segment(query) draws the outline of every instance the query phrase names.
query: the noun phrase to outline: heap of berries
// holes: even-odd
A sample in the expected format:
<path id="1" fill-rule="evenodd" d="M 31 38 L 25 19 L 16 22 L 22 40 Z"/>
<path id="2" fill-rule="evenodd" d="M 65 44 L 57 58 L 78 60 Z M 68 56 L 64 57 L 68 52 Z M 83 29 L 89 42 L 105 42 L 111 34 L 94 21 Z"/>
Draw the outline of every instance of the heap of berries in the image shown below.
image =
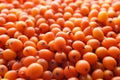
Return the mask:
<path id="1" fill-rule="evenodd" d="M 120 0 L 0 0 L 0 80 L 120 80 Z"/>

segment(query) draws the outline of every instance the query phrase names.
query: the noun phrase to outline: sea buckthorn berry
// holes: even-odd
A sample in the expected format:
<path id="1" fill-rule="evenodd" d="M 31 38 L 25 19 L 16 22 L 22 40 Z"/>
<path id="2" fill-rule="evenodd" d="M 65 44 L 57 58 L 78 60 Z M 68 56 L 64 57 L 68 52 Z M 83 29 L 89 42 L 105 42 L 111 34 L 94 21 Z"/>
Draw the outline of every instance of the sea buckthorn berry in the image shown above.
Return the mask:
<path id="1" fill-rule="evenodd" d="M 26 78 L 26 73 L 27 67 L 21 67 L 18 71 L 18 76 L 22 78 Z"/>
<path id="2" fill-rule="evenodd" d="M 115 46 L 112 46 L 108 48 L 108 55 L 116 59 L 118 59 L 120 54 L 120 49 L 119 48 Z"/>
<path id="3" fill-rule="evenodd" d="M 49 32 L 45 33 L 45 35 L 43 36 L 43 40 L 44 40 L 48 43 L 53 40 L 54 40 L 55 36 L 53 32 Z"/>
<path id="4" fill-rule="evenodd" d="M 21 42 L 22 40 L 22 44 L 23 43 L 29 40 L 27 36 L 25 35 L 20 35 L 16 38 L 19 39 Z"/>
<path id="5" fill-rule="evenodd" d="M 89 21 L 86 19 L 82 19 L 81 23 L 80 24 L 81 29 L 83 30 L 89 26 Z"/>
<path id="6" fill-rule="evenodd" d="M 75 77 L 77 77 L 78 74 L 77 71 L 74 66 L 68 64 L 64 69 L 64 74 L 66 78 Z"/>
<path id="7" fill-rule="evenodd" d="M 53 76 L 52 72 L 48 70 L 47 70 L 43 72 L 43 79 L 46 80 L 51 80 Z"/>
<path id="8" fill-rule="evenodd" d="M 63 16 L 64 19 L 67 20 L 71 18 L 72 16 L 72 14 L 68 12 L 65 12 Z"/>
<path id="9" fill-rule="evenodd" d="M 7 21 L 9 22 L 13 22 L 17 21 L 17 16 L 14 14 L 11 13 L 7 15 Z"/>
<path id="10" fill-rule="evenodd" d="M 79 27 L 75 27 L 74 29 L 73 27 L 72 33 L 74 34 L 79 31 L 81 31 L 81 28 Z"/>
<path id="11" fill-rule="evenodd" d="M 33 35 L 30 39 L 30 41 L 34 42 L 36 45 L 38 41 L 38 37 L 34 36 Z"/>
<path id="12" fill-rule="evenodd" d="M 98 21 L 104 23 L 105 23 L 108 18 L 108 15 L 106 11 L 100 11 L 98 14 Z"/>
<path id="13" fill-rule="evenodd" d="M 22 62 L 18 61 L 17 60 L 14 64 L 13 62 L 12 69 L 13 70 L 18 70 L 23 66 Z"/>
<path id="14" fill-rule="evenodd" d="M 71 62 L 76 62 L 81 59 L 81 53 L 79 51 L 75 50 L 71 50 L 68 54 L 68 57 Z"/>
<path id="15" fill-rule="evenodd" d="M 36 45 L 38 50 L 43 49 L 47 49 L 48 47 L 48 45 L 46 41 L 45 40 L 41 40 L 39 41 L 38 41 L 37 45 Z"/>
<path id="16" fill-rule="evenodd" d="M 55 46 L 54 46 L 57 51 L 63 51 L 65 49 L 66 43 L 65 39 L 61 37 L 56 37 L 54 40 L 54 42 Z"/>
<path id="17" fill-rule="evenodd" d="M 58 63 L 54 60 L 56 59 L 53 59 L 49 61 L 49 65 L 48 69 L 51 70 L 52 70 L 58 66 Z"/>
<path id="18" fill-rule="evenodd" d="M 5 49 L 3 52 L 3 58 L 6 60 L 14 60 L 17 56 L 16 52 L 12 51 L 14 50 L 9 49 Z"/>
<path id="19" fill-rule="evenodd" d="M 111 37 L 116 38 L 117 34 L 115 32 L 111 31 L 109 32 L 108 32 L 106 36 L 109 37 Z"/>
<path id="20" fill-rule="evenodd" d="M 68 20 L 69 21 L 65 21 L 64 26 L 65 27 L 67 27 L 71 29 L 71 31 L 74 27 L 74 23 L 73 22 Z"/>
<path id="21" fill-rule="evenodd" d="M 91 64 L 93 65 L 94 64 L 97 62 L 98 58 L 96 54 L 91 52 L 88 52 L 83 55 L 83 59 L 87 61 Z"/>
<path id="22" fill-rule="evenodd" d="M 25 20 L 25 22 L 28 28 L 29 27 L 34 27 L 35 26 L 34 19 L 34 18 L 30 19 Z M 29 17 L 30 17 L 30 16 L 29 15 Z"/>
<path id="23" fill-rule="evenodd" d="M 36 48 L 35 48 L 31 46 L 28 46 L 23 49 L 23 54 L 26 56 L 36 56 L 37 55 L 37 51 Z"/>
<path id="24" fill-rule="evenodd" d="M 15 23 L 11 22 L 8 22 L 4 24 L 4 27 L 7 29 L 15 27 Z"/>
<path id="25" fill-rule="evenodd" d="M 27 25 L 26 24 L 24 21 L 17 21 L 16 24 L 16 29 L 21 32 L 23 32 Z"/>
<path id="26" fill-rule="evenodd" d="M 15 28 L 9 28 L 7 31 L 7 35 L 11 37 L 14 37 L 14 33 L 18 30 Z"/>
<path id="27" fill-rule="evenodd" d="M 58 24 L 62 27 L 63 26 L 64 26 L 65 19 L 63 18 L 58 18 L 56 22 Z"/>
<path id="28" fill-rule="evenodd" d="M 0 17 L 0 23 L 1 21 L 0 26 L 3 26 L 6 22 L 5 18 L 4 17 Z"/>
<path id="29" fill-rule="evenodd" d="M 39 29 L 41 33 L 45 33 L 49 31 L 50 28 L 48 24 L 46 23 L 42 23 L 39 25 Z"/>
<path id="30" fill-rule="evenodd" d="M 49 42 L 48 45 L 50 50 L 54 52 L 55 50 L 56 52 L 54 40 L 53 40 Z"/>
<path id="31" fill-rule="evenodd" d="M 101 78 L 102 80 L 104 72 L 100 69 L 97 69 L 93 71 L 92 76 L 93 80 L 100 79 Z"/>
<path id="32" fill-rule="evenodd" d="M 42 65 L 43 67 L 43 69 L 45 72 L 48 68 L 49 67 L 48 64 L 47 60 L 43 59 L 45 58 L 41 58 L 36 61 L 36 62 Z"/>
<path id="33" fill-rule="evenodd" d="M 7 29 L 4 27 L 0 27 L 0 35 L 5 34 L 7 33 Z"/>
<path id="34" fill-rule="evenodd" d="M 91 19 L 93 17 L 97 17 L 98 15 L 98 11 L 94 9 L 95 10 L 91 10 L 88 15 L 89 19 Z"/>
<path id="35" fill-rule="evenodd" d="M 29 56 L 25 57 L 22 61 L 23 65 L 27 67 L 31 64 L 36 62 L 36 58 L 33 56 Z"/>
<path id="36" fill-rule="evenodd" d="M 100 42 L 96 39 L 91 39 L 87 41 L 87 45 L 89 45 L 94 49 L 98 49 L 96 48 L 100 47 Z"/>
<path id="37" fill-rule="evenodd" d="M 82 15 L 85 16 L 87 16 L 89 13 L 89 8 L 86 6 L 81 6 L 80 10 Z"/>
<path id="38" fill-rule="evenodd" d="M 81 55 L 83 55 L 88 52 L 92 52 L 93 50 L 93 48 L 89 45 L 85 45 L 83 50 L 79 51 L 81 52 Z"/>
<path id="39" fill-rule="evenodd" d="M 93 70 L 100 69 L 104 71 L 105 69 L 105 68 L 103 64 L 104 63 L 98 62 L 96 64 L 91 66 L 91 67 Z"/>
<path id="40" fill-rule="evenodd" d="M 7 66 L 3 65 L 0 65 L 0 76 L 4 76 L 8 70 Z"/>
<path id="41" fill-rule="evenodd" d="M 81 25 L 82 18 L 78 18 L 74 20 L 76 21 L 74 23 L 76 27 L 80 27 Z"/>
<path id="42" fill-rule="evenodd" d="M 76 50 L 80 51 L 84 49 L 85 43 L 81 41 L 77 40 L 72 43 L 72 48 Z"/>
<path id="43" fill-rule="evenodd" d="M 112 71 L 108 70 L 105 70 L 103 76 L 103 77 L 105 80 L 110 79 L 111 80 L 112 79 L 114 75 Z"/>
<path id="44" fill-rule="evenodd" d="M 55 13 L 54 18 L 56 21 L 58 18 L 62 18 L 63 16 L 63 14 L 59 12 L 57 13 Z"/>
<path id="45" fill-rule="evenodd" d="M 36 16 L 39 12 L 39 9 L 35 7 L 36 8 L 32 8 L 31 13 L 32 16 Z"/>
<path id="46" fill-rule="evenodd" d="M 39 12 L 42 16 L 47 10 L 47 7 L 45 6 L 41 6 L 39 10 Z"/>
<path id="47" fill-rule="evenodd" d="M 114 72 L 116 76 L 120 76 L 120 67 L 119 66 L 115 68 L 114 71 Z"/>
<path id="48" fill-rule="evenodd" d="M 73 10 L 70 6 L 66 6 L 64 9 L 64 12 L 69 12 L 73 14 Z"/>
<path id="49" fill-rule="evenodd" d="M 68 36 L 66 32 L 61 31 L 57 33 L 56 36 L 57 37 L 61 37 L 65 39 L 66 41 L 68 37 Z"/>
<path id="50" fill-rule="evenodd" d="M 0 36 L 0 47 L 5 47 L 6 41 L 8 41 L 10 37 L 8 35 L 4 34 L 3 34 L 1 35 Z"/>
<path id="51" fill-rule="evenodd" d="M 101 43 L 103 47 L 108 48 L 112 46 L 117 46 L 117 40 L 114 38 L 109 37 L 104 39 L 103 39 L 102 43 Z"/>
<path id="52" fill-rule="evenodd" d="M 115 11 L 120 11 L 119 6 L 120 6 L 120 2 L 119 1 L 114 3 L 113 2 L 112 6 Z"/>
<path id="53" fill-rule="evenodd" d="M 29 1 L 26 1 L 24 4 L 24 8 L 26 9 L 31 8 L 33 7 L 33 3 Z"/>
<path id="54" fill-rule="evenodd" d="M 23 44 L 20 40 L 13 38 L 11 38 L 7 40 L 6 43 L 6 47 L 11 49 L 15 51 L 19 51 L 22 50 L 23 46 Z M 18 46 L 20 47 L 15 47 Z"/>
<path id="55" fill-rule="evenodd" d="M 61 26 L 58 24 L 54 23 L 50 25 L 50 30 L 55 29 L 53 28 L 57 28 L 61 29 Z"/>
<path id="56" fill-rule="evenodd" d="M 46 49 L 42 49 L 38 51 L 38 53 L 39 57 L 44 59 L 48 61 L 48 62 L 52 60 L 54 55 L 53 52 L 49 51 L 51 50 Z"/>
<path id="57" fill-rule="evenodd" d="M 104 57 L 102 61 L 105 68 L 110 69 L 108 70 L 112 70 L 116 67 L 117 63 L 116 61 L 113 57 L 107 56 L 105 57 Z"/>
<path id="58" fill-rule="evenodd" d="M 67 57 L 65 53 L 63 52 L 59 52 L 55 53 L 54 57 L 56 62 L 59 63 L 64 63 L 67 59 Z"/>
<path id="59" fill-rule="evenodd" d="M 108 52 L 107 48 L 103 47 L 98 47 L 95 51 L 95 53 L 99 59 L 103 59 L 104 57 L 108 56 Z"/>
<path id="60" fill-rule="evenodd" d="M 93 26 L 89 27 L 88 27 L 83 30 L 83 32 L 85 36 L 88 35 L 92 35 L 93 28 L 91 27 Z"/>
<path id="61" fill-rule="evenodd" d="M 104 39 L 104 35 L 103 31 L 99 28 L 94 28 L 92 32 L 93 37 L 101 41 L 102 40 Z"/>
<path id="62" fill-rule="evenodd" d="M 51 4 L 51 8 L 56 11 L 59 9 L 60 5 L 57 1 L 53 1 Z"/>
<path id="63" fill-rule="evenodd" d="M 64 78 L 64 72 L 63 68 L 59 67 L 56 67 L 53 71 L 53 77 L 58 80 L 60 80 Z"/>
<path id="64" fill-rule="evenodd" d="M 43 66 L 37 63 L 33 63 L 29 65 L 26 71 L 26 75 L 31 79 L 36 79 L 40 77 L 43 73 Z M 34 77 L 33 75 L 34 73 Z"/>
<path id="65" fill-rule="evenodd" d="M 55 20 L 53 19 L 48 19 L 47 24 L 50 25 L 54 24 L 55 22 Z"/>
<path id="66" fill-rule="evenodd" d="M 35 35 L 35 29 L 32 27 L 27 27 L 24 32 L 24 33 L 27 37 L 31 37 Z"/>
<path id="67" fill-rule="evenodd" d="M 18 77 L 17 72 L 16 70 L 10 70 L 5 73 L 4 78 L 10 80 L 14 80 Z"/>
<path id="68" fill-rule="evenodd" d="M 74 35 L 73 35 L 75 40 L 77 40 L 84 41 L 85 37 L 85 36 L 84 32 L 80 31 L 76 31 L 78 32 L 74 33 Z"/>
<path id="69" fill-rule="evenodd" d="M 47 10 L 44 14 L 45 19 L 49 19 L 53 18 L 54 14 L 52 10 Z"/>
<path id="70" fill-rule="evenodd" d="M 101 28 L 103 29 L 102 30 L 105 36 L 108 32 L 109 32 L 113 30 L 114 29 L 110 26 L 105 26 Z"/>
<path id="71" fill-rule="evenodd" d="M 81 60 L 77 61 L 77 63 L 75 64 L 75 68 L 77 72 L 83 75 L 85 75 L 89 73 L 90 69 L 90 64 L 85 60 Z"/>
<path id="72" fill-rule="evenodd" d="M 24 42 L 24 47 L 31 46 L 35 48 L 36 48 L 36 44 L 33 42 L 29 40 L 28 40 Z"/>
<path id="73" fill-rule="evenodd" d="M 14 34 L 14 38 L 17 38 L 18 36 L 22 35 L 22 33 L 18 31 L 17 30 Z"/>

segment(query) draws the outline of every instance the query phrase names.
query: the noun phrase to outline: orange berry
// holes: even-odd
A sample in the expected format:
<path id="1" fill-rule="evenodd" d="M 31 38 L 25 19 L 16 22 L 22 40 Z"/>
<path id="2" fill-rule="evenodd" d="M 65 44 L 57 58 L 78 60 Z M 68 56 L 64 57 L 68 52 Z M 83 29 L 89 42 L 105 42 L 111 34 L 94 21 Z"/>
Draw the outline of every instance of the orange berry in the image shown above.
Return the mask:
<path id="1" fill-rule="evenodd" d="M 55 49 L 58 51 L 63 51 L 65 49 L 66 43 L 65 39 L 61 37 L 57 37 L 54 39 Z"/>
<path id="2" fill-rule="evenodd" d="M 5 49 L 3 52 L 3 56 L 5 60 L 14 60 L 17 56 L 16 52 L 12 51 L 14 50 L 9 49 Z"/>
<path id="3" fill-rule="evenodd" d="M 11 70 L 9 71 L 8 71 L 5 73 L 4 78 L 10 80 L 14 80 L 18 77 L 17 72 L 16 70 Z"/>
<path id="4" fill-rule="evenodd" d="M 80 58 L 81 60 L 81 53 L 79 51 L 75 50 L 71 50 L 68 54 L 68 57 L 71 62 L 77 62 Z"/>
<path id="5" fill-rule="evenodd" d="M 84 43 L 81 41 L 77 40 L 73 42 L 72 45 L 73 49 L 80 51 L 84 49 L 85 43 Z"/>
<path id="6" fill-rule="evenodd" d="M 49 61 L 53 59 L 53 55 L 54 55 L 50 50 L 46 49 L 42 49 L 38 51 L 38 54 L 40 58 L 43 58 L 49 62 Z"/>
<path id="7" fill-rule="evenodd" d="M 99 28 L 94 28 L 92 32 L 93 37 L 101 41 L 102 40 L 104 39 L 104 35 L 103 31 Z"/>
<path id="8" fill-rule="evenodd" d="M 8 70 L 8 68 L 4 65 L 0 65 L 0 76 L 4 76 Z"/>
<path id="9" fill-rule="evenodd" d="M 23 49 L 23 54 L 26 56 L 36 56 L 37 52 L 36 48 L 35 48 L 31 46 L 28 46 Z"/>
<path id="10" fill-rule="evenodd" d="M 96 54 L 91 52 L 88 52 L 83 55 L 83 59 L 87 61 L 91 64 L 93 65 L 93 64 L 97 63 L 97 61 L 98 59 Z"/>
<path id="11" fill-rule="evenodd" d="M 37 63 L 33 63 L 29 65 L 27 69 L 26 74 L 30 79 L 36 79 L 40 77 L 43 73 L 43 66 Z M 33 75 L 34 73 L 34 77 Z"/>
<path id="12" fill-rule="evenodd" d="M 64 74 L 66 78 L 75 77 L 77 77 L 78 74 L 74 66 L 67 64 L 69 65 L 65 67 L 64 70 Z"/>
<path id="13" fill-rule="evenodd" d="M 108 15 L 106 11 L 100 11 L 98 14 L 98 21 L 104 23 L 105 23 L 108 18 Z"/>
<path id="14" fill-rule="evenodd" d="M 64 70 L 60 67 L 56 67 L 53 71 L 53 77 L 58 80 L 60 80 L 64 78 Z"/>
<path id="15" fill-rule="evenodd" d="M 93 80 L 100 79 L 101 78 L 102 79 L 103 78 L 103 74 L 104 74 L 102 70 L 101 69 L 97 69 L 93 71 L 92 76 Z"/>
<path id="16" fill-rule="evenodd" d="M 107 56 L 105 57 L 104 57 L 102 61 L 105 68 L 110 69 L 108 70 L 112 70 L 116 67 L 117 63 L 116 61 L 113 57 Z"/>
<path id="17" fill-rule="evenodd" d="M 120 5 L 120 1 L 113 3 L 112 6 L 115 11 L 120 11 L 119 7 Z"/>
<path id="18" fill-rule="evenodd" d="M 11 49 L 15 51 L 21 51 L 23 48 L 23 44 L 20 40 L 13 38 L 11 38 L 7 40 L 5 44 L 6 44 L 6 47 Z M 17 46 L 19 47 L 16 47 Z"/>
<path id="19" fill-rule="evenodd" d="M 120 49 L 118 47 L 112 46 L 108 48 L 108 55 L 116 59 L 118 59 L 120 54 Z"/>
<path id="20" fill-rule="evenodd" d="M 83 75 L 86 75 L 90 70 L 90 64 L 85 60 L 81 60 L 77 61 L 77 63 L 75 64 L 75 68 L 77 71 L 79 73 Z"/>
<path id="21" fill-rule="evenodd" d="M 113 38 L 109 37 L 104 39 L 103 39 L 102 43 L 101 43 L 103 47 L 108 48 L 112 46 L 116 46 L 117 44 L 117 40 Z"/>

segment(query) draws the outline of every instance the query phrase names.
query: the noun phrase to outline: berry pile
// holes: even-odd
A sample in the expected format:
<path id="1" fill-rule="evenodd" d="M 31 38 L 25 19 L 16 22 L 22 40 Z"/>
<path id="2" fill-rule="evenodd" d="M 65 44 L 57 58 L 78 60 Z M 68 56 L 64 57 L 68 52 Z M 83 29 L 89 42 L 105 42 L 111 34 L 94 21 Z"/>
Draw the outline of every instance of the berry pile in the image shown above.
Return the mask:
<path id="1" fill-rule="evenodd" d="M 120 0 L 0 0 L 0 80 L 120 80 Z"/>

